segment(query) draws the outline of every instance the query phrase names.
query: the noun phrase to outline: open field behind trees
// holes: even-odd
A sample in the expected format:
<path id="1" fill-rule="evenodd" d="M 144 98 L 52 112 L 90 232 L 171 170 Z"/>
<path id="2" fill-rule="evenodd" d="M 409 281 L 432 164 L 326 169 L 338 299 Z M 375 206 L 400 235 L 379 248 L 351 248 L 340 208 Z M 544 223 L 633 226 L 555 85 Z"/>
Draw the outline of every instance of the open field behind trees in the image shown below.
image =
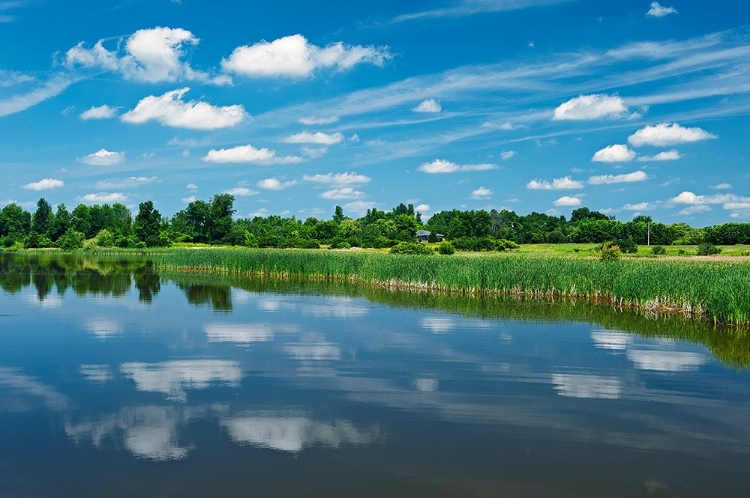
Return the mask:
<path id="1" fill-rule="evenodd" d="M 457 255 L 448 257 L 439 255 L 423 256 L 397 255 L 358 251 L 246 250 L 242 249 L 174 249 L 165 252 L 156 264 L 167 269 L 224 273 L 234 275 L 267 275 L 281 277 L 302 277 L 365 282 L 385 287 L 423 289 L 474 294 L 482 293 L 535 296 L 563 296 L 602 300 L 617 306 L 657 310 L 670 310 L 698 317 L 706 317 L 718 322 L 746 325 L 750 324 L 750 265 L 740 261 L 707 261 L 698 259 L 670 260 L 642 258 L 605 262 L 590 258 L 552 257 L 529 257 L 523 254 Z"/>
<path id="2" fill-rule="evenodd" d="M 686 255 L 696 249 L 677 247 L 702 244 L 721 245 L 746 244 L 741 248 L 724 249 L 734 255 L 750 255 L 750 223 L 729 223 L 697 229 L 684 223 L 662 224 L 642 215 L 624 222 L 584 207 L 573 210 L 570 218 L 539 213 L 520 215 L 512 211 L 454 210 L 438 212 L 425 221 L 412 205 L 401 204 L 388 211 L 369 209 L 361 218 L 351 218 L 337 205 L 330 219 L 284 217 L 273 215 L 265 217 L 237 218 L 232 194 L 216 194 L 209 201 L 195 200 L 169 218 L 159 212 L 152 201 L 141 202 L 134 217 L 124 204 L 78 205 L 70 212 L 63 203 L 53 208 L 45 198 L 40 199 L 32 214 L 13 202 L 0 209 L 0 246 L 7 248 L 57 247 L 67 249 L 86 247 L 118 247 L 123 248 L 164 247 L 181 243 L 253 247 L 304 248 L 333 247 L 389 248 L 399 243 L 415 241 L 418 229 L 429 233 L 429 242 L 448 241 L 458 251 L 486 251 L 503 250 L 514 244 L 548 244 L 551 252 L 582 252 L 584 245 L 612 242 L 624 251 L 645 254 L 652 250 L 645 244 L 664 246 L 667 255 Z"/>

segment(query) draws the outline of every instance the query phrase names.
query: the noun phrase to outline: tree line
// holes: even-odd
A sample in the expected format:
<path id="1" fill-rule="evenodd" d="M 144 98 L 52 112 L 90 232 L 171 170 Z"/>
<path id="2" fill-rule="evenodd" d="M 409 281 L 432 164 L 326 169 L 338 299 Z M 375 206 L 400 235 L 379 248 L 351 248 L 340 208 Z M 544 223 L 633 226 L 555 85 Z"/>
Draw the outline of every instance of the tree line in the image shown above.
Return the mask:
<path id="1" fill-rule="evenodd" d="M 131 248 L 148 247 L 164 247 L 180 242 L 253 247 L 300 248 L 317 248 L 324 245 L 334 248 L 362 247 L 381 248 L 393 247 L 401 242 L 415 242 L 418 229 L 430 231 L 429 241 L 446 240 L 459 250 L 493 250 L 506 248 L 516 244 L 543 243 L 599 243 L 614 241 L 624 249 L 649 242 L 653 245 L 692 244 L 706 243 L 719 245 L 750 244 L 750 223 L 728 223 L 702 228 L 694 228 L 685 223 L 666 224 L 655 222 L 648 216 L 638 216 L 626 223 L 585 207 L 574 209 L 570 218 L 533 212 L 523 216 L 509 210 L 451 210 L 436 213 L 425 223 L 412 204 L 400 204 L 389 211 L 370 209 L 358 220 L 347 216 L 339 205 L 330 219 L 283 217 L 277 215 L 235 218 L 234 197 L 229 194 L 216 194 L 207 201 L 195 200 L 171 217 L 163 216 L 150 200 L 140 203 L 134 217 L 128 208 L 120 203 L 87 206 L 81 203 L 70 212 L 64 203 L 53 208 L 46 199 L 40 198 L 33 213 L 14 203 L 6 205 L 0 212 L 0 241 L 3 247 L 56 247 L 71 249 L 90 246 Z"/>

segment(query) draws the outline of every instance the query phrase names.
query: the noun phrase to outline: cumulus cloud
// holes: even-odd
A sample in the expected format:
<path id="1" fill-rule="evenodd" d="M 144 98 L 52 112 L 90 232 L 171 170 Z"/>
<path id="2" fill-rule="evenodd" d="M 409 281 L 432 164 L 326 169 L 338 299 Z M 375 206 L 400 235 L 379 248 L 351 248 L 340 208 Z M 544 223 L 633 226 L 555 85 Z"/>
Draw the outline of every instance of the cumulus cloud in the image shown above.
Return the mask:
<path id="1" fill-rule="evenodd" d="M 79 161 L 85 164 L 100 166 L 110 166 L 118 164 L 125 160 L 125 152 L 115 152 L 104 149 L 101 149 L 97 151 L 80 158 Z"/>
<path id="2" fill-rule="evenodd" d="M 594 185 L 641 182 L 649 179 L 648 175 L 643 171 L 639 170 L 631 173 L 615 175 L 603 175 L 591 176 L 588 181 L 589 184 Z"/>
<path id="3" fill-rule="evenodd" d="M 339 188 L 328 190 L 318 196 L 324 199 L 335 200 L 348 200 L 361 199 L 365 197 L 365 193 L 361 191 L 358 191 L 351 187 L 343 187 Z"/>
<path id="4" fill-rule="evenodd" d="M 187 196 L 189 197 L 182 198 L 181 201 L 182 202 L 186 204 L 189 204 L 196 201 L 198 197 L 194 196 Z"/>
<path id="5" fill-rule="evenodd" d="M 318 70 L 330 68 L 340 71 L 345 71 L 359 64 L 367 63 L 382 67 L 391 56 L 387 47 L 380 47 L 356 45 L 352 46 L 339 42 L 320 47 L 310 43 L 304 36 L 297 34 L 280 38 L 271 42 L 262 41 L 253 45 L 237 47 L 227 59 L 223 59 L 221 64 L 224 71 L 253 78 L 283 77 L 297 79 L 309 77 Z"/>
<path id="6" fill-rule="evenodd" d="M 350 212 L 356 215 L 364 215 L 367 210 L 377 207 L 377 203 L 370 201 L 358 200 L 344 204 L 344 207 L 347 212 Z"/>
<path id="7" fill-rule="evenodd" d="M 582 202 L 580 198 L 572 196 L 563 196 L 553 202 L 554 205 L 558 207 L 573 207 L 580 206 Z"/>
<path id="8" fill-rule="evenodd" d="M 620 399 L 622 391 L 622 381 L 616 378 L 592 375 L 566 374 L 553 374 L 552 381 L 558 394 L 567 397 L 594 399 Z"/>
<path id="9" fill-rule="evenodd" d="M 638 157 L 638 161 L 642 162 L 669 161 L 678 160 L 682 158 L 682 155 L 676 149 L 672 149 L 672 150 L 660 152 L 652 156 L 644 156 Z"/>
<path id="10" fill-rule="evenodd" d="M 502 151 L 500 155 L 502 160 L 505 161 L 509 160 L 516 156 L 517 156 L 517 152 L 513 150 L 508 150 L 510 151 Z"/>
<path id="11" fill-rule="evenodd" d="M 415 211 L 421 213 L 425 213 L 430 211 L 430 205 L 428 204 L 420 204 L 415 207 Z"/>
<path id="12" fill-rule="evenodd" d="M 151 177 L 132 177 L 116 180 L 106 180 L 100 181 L 95 184 L 95 189 L 106 190 L 129 188 L 133 188 L 153 183 L 159 180 L 155 175 Z"/>
<path id="13" fill-rule="evenodd" d="M 301 162 L 302 158 L 295 156 L 278 156 L 275 151 L 267 148 L 256 148 L 251 145 L 244 145 L 226 149 L 211 149 L 202 159 L 207 162 L 218 163 L 246 163 L 269 164 L 292 164 Z"/>
<path id="14" fill-rule="evenodd" d="M 182 61 L 187 47 L 196 46 L 200 41 L 190 31 L 179 28 L 158 27 L 151 29 L 140 29 L 129 37 L 122 48 L 110 51 L 104 47 L 104 40 L 100 40 L 90 49 L 82 42 L 68 50 L 65 55 L 64 64 L 69 68 L 80 67 L 120 72 L 125 79 L 151 83 L 183 81 L 196 81 L 221 85 L 230 83 L 232 79 L 224 75 L 213 78 L 207 73 L 195 70 L 186 62 Z"/>
<path id="15" fill-rule="evenodd" d="M 678 212 L 678 215 L 689 216 L 703 212 L 707 212 L 711 211 L 711 207 L 706 205 L 693 205 L 683 209 Z M 731 207 L 727 209 L 732 209 Z"/>
<path id="16" fill-rule="evenodd" d="M 256 195 L 260 193 L 258 191 L 252 190 L 246 187 L 236 187 L 223 192 L 231 195 L 238 196 L 246 197 Z M 193 200 L 191 202 L 195 201 L 195 197 L 192 197 Z"/>
<path id="17" fill-rule="evenodd" d="M 661 5 L 657 2 L 652 2 L 650 5 L 650 9 L 647 11 L 646 16 L 651 17 L 662 17 L 666 16 L 670 14 L 676 14 L 679 12 L 673 7 L 666 7 Z"/>
<path id="18" fill-rule="evenodd" d="M 413 112 L 422 113 L 437 113 L 441 112 L 442 108 L 441 104 L 434 99 L 430 98 L 423 101 L 418 105 L 412 109 Z"/>
<path id="19" fill-rule="evenodd" d="M 344 135 L 341 133 L 328 134 L 320 132 L 312 133 L 304 131 L 287 137 L 281 140 L 286 143 L 305 144 L 327 145 L 325 146 L 334 145 L 340 143 L 344 140 Z"/>
<path id="20" fill-rule="evenodd" d="M 675 204 L 700 205 L 723 204 L 725 209 L 736 209 L 741 204 L 750 202 L 750 198 L 727 193 L 723 194 L 705 195 L 697 195 L 689 191 L 684 191 L 669 201 Z"/>
<path id="21" fill-rule="evenodd" d="M 268 190 L 282 190 L 293 186 L 297 184 L 297 181 L 281 181 L 276 178 L 267 178 L 257 182 L 257 187 Z"/>
<path id="22" fill-rule="evenodd" d="M 63 187 L 65 185 L 63 181 L 50 178 L 46 178 L 48 179 L 43 179 L 37 182 L 32 182 L 25 185 L 21 188 L 28 190 L 39 191 L 54 189 Z"/>
<path id="23" fill-rule="evenodd" d="M 312 116 L 302 117 L 297 120 L 301 124 L 310 126 L 315 125 L 324 125 L 331 124 L 335 123 L 339 121 L 339 117 L 334 115 L 335 116 Z"/>
<path id="24" fill-rule="evenodd" d="M 555 179 L 551 182 L 541 179 L 535 179 L 529 182 L 526 186 L 527 189 L 538 190 L 556 190 L 579 189 L 583 188 L 584 186 L 582 182 L 575 180 L 568 176 Z"/>
<path id="25" fill-rule="evenodd" d="M 629 162 L 636 158 L 636 153 L 625 145 L 621 144 L 616 144 L 604 148 L 596 152 L 590 161 L 597 162 L 605 162 L 609 163 L 622 162 Z"/>
<path id="26" fill-rule="evenodd" d="M 701 141 L 718 138 L 717 136 L 706 131 L 698 127 L 687 128 L 675 123 L 660 123 L 660 124 L 647 126 L 637 131 L 628 138 L 628 142 L 635 147 L 647 145 L 654 146 L 668 146 Z"/>
<path id="27" fill-rule="evenodd" d="M 189 91 L 189 86 L 181 89 L 170 91 L 160 96 L 149 96 L 139 101 L 135 108 L 122 115 L 121 120 L 128 123 L 141 124 L 151 121 L 156 121 L 166 126 L 202 130 L 212 130 L 231 127 L 240 123 L 249 117 L 242 105 L 214 106 L 204 102 L 190 101 L 186 102 L 182 100 L 184 95 Z"/>
<path id="28" fill-rule="evenodd" d="M 94 106 L 80 114 L 80 118 L 84 120 L 89 120 L 93 119 L 97 120 L 104 119 L 111 119 L 117 115 L 117 109 L 113 107 L 106 105 L 99 106 Z"/>
<path id="29" fill-rule="evenodd" d="M 78 198 L 78 200 L 85 203 L 96 204 L 109 204 L 118 202 L 122 203 L 127 201 L 128 198 L 125 194 L 116 192 L 114 193 L 98 192 L 100 193 L 93 193 L 87 194 Z"/>
<path id="30" fill-rule="evenodd" d="M 303 180 L 308 182 L 319 183 L 329 185 L 353 185 L 369 183 L 372 179 L 365 175 L 347 172 L 342 173 L 334 173 L 310 175 L 304 175 Z"/>
<path id="31" fill-rule="evenodd" d="M 242 378 L 242 372 L 237 362 L 233 361 L 201 359 L 193 360 L 178 360 L 152 364 L 135 362 L 122 364 L 120 370 L 124 376 L 134 381 L 138 390 L 143 392 L 164 393 L 168 399 L 186 400 L 186 389 L 204 389 L 216 384 L 228 386 L 237 386 Z"/>
<path id="32" fill-rule="evenodd" d="M 430 174 L 434 174 L 451 173 L 469 171 L 480 171 L 493 170 L 499 168 L 494 164 L 461 165 L 445 160 L 437 159 L 430 163 L 423 163 L 417 170 Z"/>
<path id="33" fill-rule="evenodd" d="M 582 95 L 571 99 L 562 104 L 555 109 L 553 115 L 553 120 L 589 120 L 635 118 L 640 117 L 638 113 L 628 114 L 628 108 L 625 104 L 622 98 L 616 95 L 596 94 L 590 95 Z"/>
<path id="34" fill-rule="evenodd" d="M 494 192 L 490 189 L 484 187 L 480 187 L 472 192 L 471 197 L 472 199 L 481 200 L 489 200 Z"/>

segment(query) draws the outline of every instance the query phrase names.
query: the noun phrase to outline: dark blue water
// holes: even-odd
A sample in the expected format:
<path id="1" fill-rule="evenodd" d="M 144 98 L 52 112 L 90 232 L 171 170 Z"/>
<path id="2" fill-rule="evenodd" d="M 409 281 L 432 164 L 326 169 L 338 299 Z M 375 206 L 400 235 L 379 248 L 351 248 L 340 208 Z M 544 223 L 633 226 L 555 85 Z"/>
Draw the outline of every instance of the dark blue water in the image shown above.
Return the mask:
<path id="1" fill-rule="evenodd" d="M 385 496 L 391 497 L 748 496 L 750 480 L 750 376 L 742 367 L 718 360 L 706 346 L 670 338 L 668 329 L 658 339 L 604 327 L 592 321 L 533 320 L 535 303 L 507 304 L 525 319 L 385 304 L 350 291 L 274 283 L 274 292 L 215 278 L 203 282 L 159 274 L 149 267 L 75 262 L 31 264 L 5 264 L 0 272 L 0 497 Z"/>

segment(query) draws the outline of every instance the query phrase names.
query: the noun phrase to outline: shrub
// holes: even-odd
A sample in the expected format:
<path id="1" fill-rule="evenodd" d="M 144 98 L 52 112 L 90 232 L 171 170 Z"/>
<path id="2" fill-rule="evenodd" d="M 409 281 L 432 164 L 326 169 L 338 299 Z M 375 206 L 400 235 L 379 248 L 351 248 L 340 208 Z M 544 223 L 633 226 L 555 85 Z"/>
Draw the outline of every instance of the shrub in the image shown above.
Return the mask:
<path id="1" fill-rule="evenodd" d="M 518 244 L 510 240 L 504 239 L 499 239 L 495 241 L 495 249 L 498 251 L 517 249 L 520 247 Z"/>
<path id="2" fill-rule="evenodd" d="M 455 253 L 456 251 L 454 246 L 449 242 L 444 242 L 439 245 L 437 249 L 438 253 L 445 255 L 451 255 Z"/>
<path id="3" fill-rule="evenodd" d="M 613 242 L 613 244 L 618 246 L 623 253 L 628 253 L 635 254 L 638 250 L 638 246 L 632 238 L 627 238 L 625 239 L 618 239 Z"/>
<path id="4" fill-rule="evenodd" d="M 3 238 L 2 243 L 3 247 L 8 248 L 12 247 L 15 243 L 14 239 L 10 236 L 7 236 Z"/>
<path id="5" fill-rule="evenodd" d="M 347 242 L 342 240 L 334 240 L 331 244 L 329 248 L 330 249 L 350 249 L 351 245 Z"/>
<path id="6" fill-rule="evenodd" d="M 97 234 L 95 238 L 95 242 L 96 246 L 103 247 L 111 247 L 115 246 L 115 239 L 111 232 L 106 229 L 101 229 Z"/>
<path id="7" fill-rule="evenodd" d="M 83 233 L 75 231 L 73 228 L 69 228 L 58 240 L 58 244 L 61 249 L 65 251 L 71 251 L 83 247 L 84 239 L 85 235 Z"/>
<path id="8" fill-rule="evenodd" d="M 606 242 L 601 246 L 600 253 L 600 261 L 615 261 L 620 259 L 622 252 L 619 246 L 615 245 L 611 242 Z"/>
<path id="9" fill-rule="evenodd" d="M 666 251 L 664 247 L 660 245 L 657 245 L 652 247 L 651 251 L 653 255 L 657 256 L 666 254 Z"/>
<path id="10" fill-rule="evenodd" d="M 722 249 L 708 243 L 702 243 L 698 245 L 697 254 L 700 255 L 712 255 L 719 254 Z"/>
<path id="11" fill-rule="evenodd" d="M 401 254 L 424 255 L 434 254 L 434 252 L 431 248 L 426 245 L 414 242 L 403 242 L 394 246 L 390 249 L 390 253 L 395 254 Z"/>

